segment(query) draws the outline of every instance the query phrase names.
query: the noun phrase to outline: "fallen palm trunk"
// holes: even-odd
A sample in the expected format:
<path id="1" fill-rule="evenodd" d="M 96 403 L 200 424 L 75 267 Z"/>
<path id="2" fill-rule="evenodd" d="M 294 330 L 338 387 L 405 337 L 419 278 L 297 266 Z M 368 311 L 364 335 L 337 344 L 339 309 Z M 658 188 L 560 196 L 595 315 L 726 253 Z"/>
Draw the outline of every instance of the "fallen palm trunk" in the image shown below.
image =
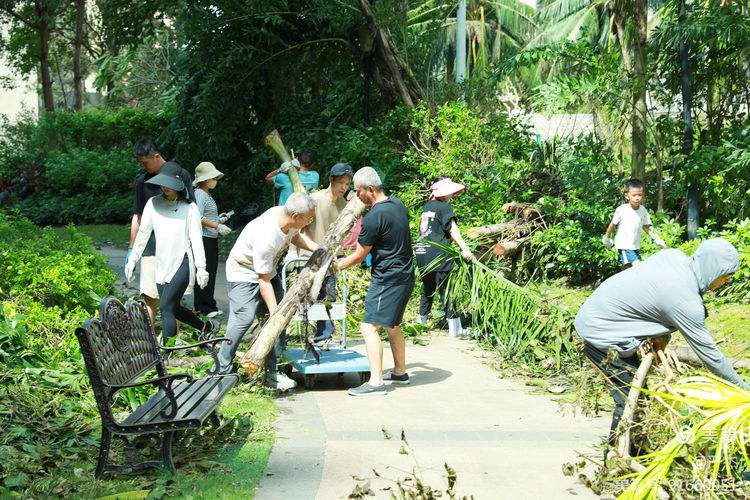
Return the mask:
<path id="1" fill-rule="evenodd" d="M 324 242 L 310 257 L 294 283 L 287 291 L 285 296 L 263 326 L 257 338 L 241 359 L 240 363 L 244 369 L 253 374 L 259 371 L 277 339 L 286 328 L 299 307 L 304 302 L 313 300 L 317 297 L 323 281 L 336 255 L 338 248 L 349 232 L 355 221 L 365 211 L 366 207 L 355 195 L 349 202 L 337 219 L 329 229 Z"/>
<path id="2" fill-rule="evenodd" d="M 291 162 L 292 156 L 287 151 L 277 130 L 274 130 L 265 137 L 265 144 L 275 152 L 283 162 Z M 291 180 L 294 192 L 305 192 L 304 184 L 303 186 L 297 170 L 294 166 L 290 166 L 287 172 L 286 172 L 290 179 Z"/>
<path id="3" fill-rule="evenodd" d="M 703 366 L 703 363 L 694 351 L 689 346 L 674 346 L 672 349 L 679 361 L 698 366 Z M 750 360 L 746 359 L 741 359 L 728 357 L 728 362 L 735 368 L 750 369 Z"/>
<path id="4" fill-rule="evenodd" d="M 533 229 L 531 225 L 521 223 L 514 219 L 513 221 L 477 227 L 472 228 L 467 231 L 468 238 L 473 239 L 477 239 L 481 237 L 494 236 L 498 234 L 512 234 L 510 233 L 524 234 L 529 232 Z"/>

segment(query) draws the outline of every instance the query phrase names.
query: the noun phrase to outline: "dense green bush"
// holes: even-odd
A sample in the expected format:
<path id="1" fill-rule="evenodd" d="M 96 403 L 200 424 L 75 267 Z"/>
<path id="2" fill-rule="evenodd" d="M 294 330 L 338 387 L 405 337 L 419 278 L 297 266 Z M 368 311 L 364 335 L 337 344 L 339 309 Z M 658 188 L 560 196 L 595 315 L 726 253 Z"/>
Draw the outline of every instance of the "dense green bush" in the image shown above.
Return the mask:
<path id="1" fill-rule="evenodd" d="M 100 297 L 107 295 L 111 290 L 115 276 L 107 267 L 106 258 L 95 251 L 88 237 L 71 228 L 66 238 L 61 238 L 50 229 L 40 229 L 27 220 L 6 215 L 0 213 L 0 300 L 3 312 L 0 320 L 4 325 L 6 337 L 18 339 L 21 351 L 28 349 L 48 359 L 78 359 L 77 343 L 73 334 L 74 329 L 95 312 Z M 9 361 L 0 353 L 3 362 L 9 366 Z"/>
<path id="2" fill-rule="evenodd" d="M 166 125 L 167 119 L 159 114 L 139 109 L 123 108 L 115 111 L 90 109 L 79 113 L 58 112 L 46 114 L 37 122 L 29 116 L 14 124 L 5 124 L 4 131 L 0 138 L 0 189 L 15 182 L 11 206 L 38 224 L 60 224 L 90 222 L 124 222 L 130 214 L 132 203 L 132 183 L 140 169 L 131 152 L 132 145 L 139 138 L 145 136 L 156 137 Z"/>
<path id="3" fill-rule="evenodd" d="M 92 457 L 95 453 L 96 405 L 86 384 L 86 377 L 74 330 L 95 313 L 101 296 L 111 292 L 115 276 L 107 267 L 106 258 L 96 252 L 89 238 L 71 227 L 63 237 L 49 229 L 41 229 L 27 220 L 0 212 L 0 365 L 4 366 L 0 379 L 0 473 L 0 497 L 23 491 L 34 478 L 46 476 L 50 469 L 79 456 Z"/>

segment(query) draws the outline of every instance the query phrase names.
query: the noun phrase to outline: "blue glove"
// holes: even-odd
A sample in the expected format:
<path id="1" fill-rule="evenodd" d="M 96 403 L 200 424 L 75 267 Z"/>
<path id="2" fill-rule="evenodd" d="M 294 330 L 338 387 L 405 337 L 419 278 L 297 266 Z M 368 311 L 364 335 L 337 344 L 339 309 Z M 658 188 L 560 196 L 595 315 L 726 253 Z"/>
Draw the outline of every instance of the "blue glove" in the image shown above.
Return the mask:
<path id="1" fill-rule="evenodd" d="M 127 253 L 125 259 L 125 264 L 127 265 L 129 259 L 132 252 L 132 248 L 128 248 Z"/>

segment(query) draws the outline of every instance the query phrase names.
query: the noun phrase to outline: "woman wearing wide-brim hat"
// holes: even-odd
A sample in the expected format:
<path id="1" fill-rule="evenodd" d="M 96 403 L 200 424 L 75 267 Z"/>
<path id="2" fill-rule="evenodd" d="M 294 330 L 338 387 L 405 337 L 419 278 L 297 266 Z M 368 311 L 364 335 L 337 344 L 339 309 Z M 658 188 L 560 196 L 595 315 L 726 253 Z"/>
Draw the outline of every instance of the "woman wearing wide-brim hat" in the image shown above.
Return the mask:
<path id="1" fill-rule="evenodd" d="M 441 177 L 430 184 L 430 194 L 428 200 L 424 206 L 420 223 L 420 236 L 414 247 L 417 265 L 420 271 L 423 286 L 420 302 L 420 323 L 426 324 L 436 295 L 442 301 L 448 325 L 449 336 L 459 336 L 463 334 L 460 317 L 457 316 L 447 295 L 447 286 L 448 278 L 453 266 L 453 259 L 441 247 L 449 247 L 453 239 L 461 248 L 463 259 L 473 259 L 473 254 L 461 236 L 457 223 L 457 216 L 447 201 L 465 190 L 465 185 L 457 183 L 446 177 Z"/>
<path id="2" fill-rule="evenodd" d="M 201 218 L 202 232 L 202 240 L 206 258 L 206 269 L 209 275 L 209 280 L 207 286 L 195 291 L 194 309 L 210 318 L 223 314 L 218 308 L 214 296 L 215 284 L 218 267 L 219 248 L 218 243 L 218 237 L 227 235 L 231 232 L 230 228 L 224 224 L 230 216 L 224 213 L 219 214 L 216 202 L 208 192 L 216 187 L 218 180 L 225 176 L 212 163 L 207 161 L 199 163 L 195 170 L 195 179 L 192 184 L 197 187 L 195 191 L 196 204 Z"/>
<path id="3" fill-rule="evenodd" d="M 162 321 L 162 338 L 165 345 L 170 338 L 176 335 L 178 320 L 191 326 L 206 334 L 212 334 L 217 325 L 210 322 L 203 322 L 190 310 L 181 305 L 182 296 L 196 283 L 201 287 L 205 287 L 208 281 L 208 276 L 201 234 L 200 217 L 196 205 L 188 199 L 186 187 L 180 177 L 180 166 L 172 162 L 166 162 L 161 168 L 159 174 L 146 181 L 161 188 L 162 194 L 153 197 L 146 203 L 132 251 L 124 272 L 128 281 L 132 281 L 135 267 L 153 231 L 156 243 L 156 281 L 160 299 L 159 307 Z"/>

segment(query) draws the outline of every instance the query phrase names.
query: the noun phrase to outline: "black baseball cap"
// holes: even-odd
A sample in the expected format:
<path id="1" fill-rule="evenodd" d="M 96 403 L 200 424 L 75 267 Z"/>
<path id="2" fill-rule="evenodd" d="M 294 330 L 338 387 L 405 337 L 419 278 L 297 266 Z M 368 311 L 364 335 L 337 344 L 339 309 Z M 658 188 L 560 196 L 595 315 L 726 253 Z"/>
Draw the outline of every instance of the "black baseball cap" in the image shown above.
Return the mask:
<path id="1" fill-rule="evenodd" d="M 351 166 L 345 163 L 337 163 L 332 167 L 330 172 L 330 176 L 334 177 L 347 176 L 353 177 L 354 173 Z"/>

